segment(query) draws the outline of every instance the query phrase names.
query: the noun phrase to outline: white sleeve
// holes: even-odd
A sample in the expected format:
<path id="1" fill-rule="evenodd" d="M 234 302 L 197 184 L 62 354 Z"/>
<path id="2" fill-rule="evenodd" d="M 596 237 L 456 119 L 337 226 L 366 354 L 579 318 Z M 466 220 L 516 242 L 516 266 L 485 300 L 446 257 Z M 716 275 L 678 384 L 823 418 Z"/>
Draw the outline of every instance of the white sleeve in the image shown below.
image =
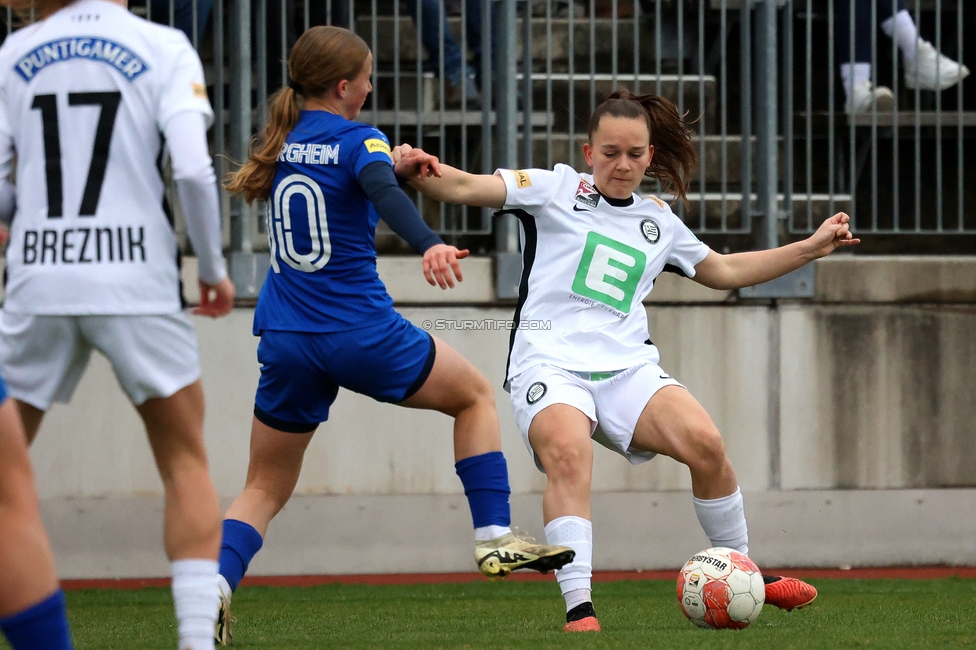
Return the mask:
<path id="1" fill-rule="evenodd" d="M 176 115 L 185 112 L 199 113 L 205 117 L 207 129 L 213 123 L 214 115 L 207 94 L 202 65 L 198 55 L 182 32 L 176 32 L 173 36 L 173 47 L 170 71 L 160 96 L 157 120 L 161 131 L 165 132 L 169 121 Z"/>
<path id="2" fill-rule="evenodd" d="M 498 169 L 495 173 L 501 176 L 506 185 L 507 195 L 503 209 L 510 209 L 521 208 L 529 210 L 542 208 L 549 202 L 559 185 L 561 177 L 560 172 L 538 169 L 518 170 Z"/>
<path id="3" fill-rule="evenodd" d="M 12 172 L 15 153 L 14 142 L 9 124 L 7 100 L 5 91 L 0 90 L 0 221 L 7 224 L 12 220 L 16 205 L 16 190 L 10 178 Z"/>
<path id="4" fill-rule="evenodd" d="M 681 219 L 672 213 L 671 218 L 673 226 L 672 245 L 667 264 L 676 266 L 682 270 L 687 277 L 695 277 L 695 266 L 706 258 L 709 252 L 709 247 L 700 241 L 684 223 Z"/>
<path id="5" fill-rule="evenodd" d="M 191 243 L 198 258 L 199 277 L 204 283 L 212 285 L 221 281 L 227 274 L 225 263 L 222 255 L 219 199 L 215 173 L 208 149 L 204 116 L 193 112 L 184 112 L 174 116 L 168 121 L 164 132 L 172 163 L 173 175 Z"/>

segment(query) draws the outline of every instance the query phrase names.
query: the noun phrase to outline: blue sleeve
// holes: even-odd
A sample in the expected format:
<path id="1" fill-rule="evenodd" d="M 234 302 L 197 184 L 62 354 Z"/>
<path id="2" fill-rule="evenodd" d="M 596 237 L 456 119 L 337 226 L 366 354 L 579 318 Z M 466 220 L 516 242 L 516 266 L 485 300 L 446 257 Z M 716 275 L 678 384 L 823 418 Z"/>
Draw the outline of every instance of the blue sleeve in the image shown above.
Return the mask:
<path id="1" fill-rule="evenodd" d="M 432 246 L 443 243 L 442 239 L 424 222 L 416 207 L 409 197 L 399 186 L 391 165 L 382 161 L 374 161 L 363 168 L 358 177 L 360 185 L 382 219 L 397 234 L 422 255 Z"/>
<path id="2" fill-rule="evenodd" d="M 353 176 L 358 178 L 365 167 L 373 162 L 383 162 L 392 168 L 391 150 L 387 137 L 380 131 L 372 127 L 365 126 L 360 129 L 355 129 L 344 139 L 342 146 L 352 148 L 351 164 Z"/>

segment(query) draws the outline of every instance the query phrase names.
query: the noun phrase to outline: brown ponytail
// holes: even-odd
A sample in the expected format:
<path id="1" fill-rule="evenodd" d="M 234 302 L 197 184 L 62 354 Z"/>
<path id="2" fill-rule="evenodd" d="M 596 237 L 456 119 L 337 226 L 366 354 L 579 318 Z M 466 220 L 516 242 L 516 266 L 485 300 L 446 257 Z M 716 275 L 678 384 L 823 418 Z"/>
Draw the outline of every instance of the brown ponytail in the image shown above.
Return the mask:
<path id="1" fill-rule="evenodd" d="M 270 110 L 269 117 L 259 145 L 257 138 L 252 138 L 250 158 L 238 171 L 229 173 L 224 185 L 230 193 L 243 195 L 247 203 L 268 198 L 274 179 L 277 159 L 284 145 L 286 136 L 291 132 L 298 120 L 300 109 L 297 99 L 297 94 L 291 87 L 284 87 L 275 93 L 270 100 Z"/>
<path id="2" fill-rule="evenodd" d="M 370 51 L 364 40 L 348 30 L 332 26 L 317 26 L 309 29 L 296 42 L 289 56 L 288 67 L 291 81 L 271 97 L 268 122 L 260 139 L 252 138 L 250 158 L 240 169 L 228 175 L 224 186 L 230 193 L 242 195 L 248 203 L 268 198 L 274 181 L 277 159 L 282 150 L 287 136 L 293 129 L 299 117 L 302 98 L 320 98 L 343 80 L 353 79 L 363 70 Z"/>
<path id="3" fill-rule="evenodd" d="M 590 119 L 588 133 L 591 144 L 603 116 L 619 117 L 645 120 L 649 130 L 650 142 L 655 151 L 650 165 L 644 172 L 645 176 L 659 180 L 665 190 L 680 198 L 687 204 L 688 179 L 697 161 L 697 154 L 692 143 L 692 133 L 673 103 L 663 97 L 651 94 L 635 96 L 625 89 L 613 93 L 595 109 Z"/>

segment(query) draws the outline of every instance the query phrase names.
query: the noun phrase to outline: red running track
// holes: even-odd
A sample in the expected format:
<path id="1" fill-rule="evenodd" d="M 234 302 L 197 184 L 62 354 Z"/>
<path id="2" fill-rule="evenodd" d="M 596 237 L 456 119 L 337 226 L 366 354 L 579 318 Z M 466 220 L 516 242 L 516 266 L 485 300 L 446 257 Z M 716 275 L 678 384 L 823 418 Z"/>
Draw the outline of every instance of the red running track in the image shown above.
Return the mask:
<path id="1" fill-rule="evenodd" d="M 328 584 L 398 585 L 413 584 L 463 583 L 485 580 L 479 572 L 465 573 L 309 575 L 289 576 L 261 576 L 245 577 L 241 586 L 276 586 L 305 587 Z M 883 567 L 840 569 L 764 569 L 764 573 L 775 575 L 789 575 L 802 578 L 857 579 L 899 579 L 922 580 L 953 577 L 976 579 L 976 567 L 937 567 Z M 125 579 L 70 579 L 61 581 L 62 588 L 68 591 L 86 589 L 138 589 L 148 587 L 165 587 L 170 585 L 170 578 L 129 578 Z M 596 571 L 593 575 L 594 582 L 606 582 L 628 580 L 675 580 L 678 569 L 670 571 Z M 509 576 L 508 581 L 523 582 L 555 581 L 553 576 L 534 573 L 516 573 Z"/>

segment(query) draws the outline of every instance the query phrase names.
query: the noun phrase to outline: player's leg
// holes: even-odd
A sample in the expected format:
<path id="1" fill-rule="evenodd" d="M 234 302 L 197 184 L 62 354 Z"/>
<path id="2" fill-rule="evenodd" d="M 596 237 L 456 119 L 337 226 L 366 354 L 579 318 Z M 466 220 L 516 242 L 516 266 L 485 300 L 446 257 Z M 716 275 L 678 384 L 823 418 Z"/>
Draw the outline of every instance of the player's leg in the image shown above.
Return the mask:
<path id="1" fill-rule="evenodd" d="M 221 558 L 221 574 L 231 592 L 236 589 L 250 562 L 261 547 L 270 522 L 290 499 L 299 478 L 305 451 L 315 432 L 295 433 L 278 430 L 262 422 L 256 416 L 252 423 L 249 465 L 244 489 L 225 514 Z"/>
<path id="2" fill-rule="evenodd" d="M 233 620 L 230 611 L 231 597 L 245 574 L 251 561 L 260 550 L 270 522 L 290 499 L 298 480 L 305 451 L 315 430 L 304 433 L 285 432 L 267 425 L 255 417 L 252 423 L 249 465 L 244 489 L 225 514 L 219 563 L 221 603 L 214 635 L 217 645 L 227 645 L 231 642 Z"/>
<path id="3" fill-rule="evenodd" d="M 152 449 L 163 484 L 165 497 L 164 524 L 164 546 L 172 568 L 172 590 L 178 623 L 181 650 L 212 648 L 219 598 L 217 584 L 218 556 L 220 545 L 220 509 L 217 494 L 209 475 L 207 459 L 203 438 L 204 402 L 202 384 L 198 379 L 169 397 L 148 399 L 136 408 L 145 424 Z"/>
<path id="4" fill-rule="evenodd" d="M 230 600 L 253 558 L 260 550 L 270 522 L 290 499 L 300 474 L 305 451 L 318 425 L 328 419 L 329 410 L 337 395 L 338 387 L 316 360 L 321 358 L 319 347 L 329 339 L 330 335 L 267 331 L 263 333 L 257 351 L 261 369 L 252 423 L 249 465 L 244 489 L 225 514 L 220 555 L 220 579 L 221 605 L 214 634 L 217 644 L 227 645 L 231 638 Z"/>
<path id="5" fill-rule="evenodd" d="M 28 403 L 16 399 L 14 400 L 20 418 L 28 445 L 32 444 L 38 432 L 46 411 L 44 411 Z"/>
<path id="6" fill-rule="evenodd" d="M 566 602 L 566 631 L 600 631 L 592 602 L 592 524 L 590 518 L 590 493 L 592 469 L 592 437 L 597 416 L 592 393 L 584 380 L 568 372 L 546 366 L 536 366 L 516 375 L 511 382 L 511 402 L 516 424 L 538 468 L 546 473 L 547 483 L 543 496 L 543 509 L 546 539 L 549 544 L 571 548 L 574 554 L 571 561 L 556 571 L 556 578 Z"/>
<path id="7" fill-rule="evenodd" d="M 514 535 L 511 530 L 510 491 L 506 459 L 501 451 L 500 428 L 493 389 L 490 383 L 467 359 L 442 340 L 429 336 L 433 363 L 418 390 L 399 403 L 403 406 L 441 411 L 454 418 L 454 432 L 455 468 L 464 488 L 472 515 L 476 544 L 476 560 L 482 573 L 490 577 L 506 577 L 513 569 L 528 568 L 544 572 L 558 568 L 571 559 L 568 548 L 539 545 L 529 538 Z"/>
<path id="8" fill-rule="evenodd" d="M 212 636 L 218 609 L 217 559 L 220 545 L 220 508 L 216 491 L 210 478 L 203 435 L 204 419 L 204 400 L 195 330 L 187 315 L 175 314 L 144 316 L 81 316 L 78 322 L 83 337 L 108 358 L 123 390 L 135 406 L 144 423 L 164 489 L 164 548 L 171 563 L 173 596 L 181 649 L 213 648 Z"/>
<path id="9" fill-rule="evenodd" d="M 72 648 L 63 594 L 56 578 L 53 554 L 41 521 L 25 437 L 14 402 L 5 398 L 5 390 L 0 407 L 0 628 L 14 650 L 50 649 L 59 650 Z"/>
<path id="10" fill-rule="evenodd" d="M 556 572 L 557 581 L 566 603 L 566 623 L 564 630 L 568 632 L 587 631 L 601 631 L 592 602 L 592 527 L 590 506 L 593 454 L 591 438 L 592 422 L 588 416 L 573 406 L 557 402 L 545 408 L 532 419 L 528 435 L 532 448 L 548 476 L 543 496 L 543 510 L 546 539 L 549 544 L 570 547 L 574 552 L 574 559 Z"/>
<path id="11" fill-rule="evenodd" d="M 694 508 L 703 530 L 713 546 L 728 547 L 748 555 L 748 533 L 742 496 L 720 433 L 703 407 L 683 386 L 667 385 L 654 392 L 641 413 L 634 431 L 632 446 L 636 450 L 666 455 L 688 466 L 691 474 Z M 805 606 L 816 598 L 816 590 L 810 585 L 794 578 L 763 576 L 767 583 L 767 603 L 788 610 Z"/>
<path id="12" fill-rule="evenodd" d="M 10 313 L 0 309 L 0 366 L 7 384 L 9 394 L 18 411 L 28 445 L 35 439 L 46 411 L 55 402 L 68 403 L 84 372 L 91 354 L 92 346 L 82 335 L 78 317 L 66 316 L 43 316 Z"/>

